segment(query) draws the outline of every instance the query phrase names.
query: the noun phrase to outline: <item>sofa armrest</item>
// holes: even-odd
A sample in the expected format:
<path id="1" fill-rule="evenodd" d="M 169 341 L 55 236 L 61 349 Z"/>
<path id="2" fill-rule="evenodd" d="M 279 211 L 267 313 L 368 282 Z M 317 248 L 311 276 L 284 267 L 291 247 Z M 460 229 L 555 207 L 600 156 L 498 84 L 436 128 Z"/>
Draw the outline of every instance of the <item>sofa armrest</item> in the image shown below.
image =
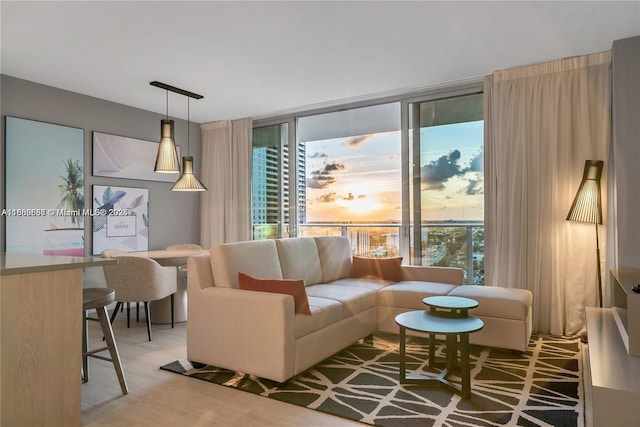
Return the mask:
<path id="1" fill-rule="evenodd" d="M 402 268 L 402 280 L 407 281 L 422 281 L 442 283 L 457 285 L 463 284 L 464 280 L 464 270 L 460 268 L 450 267 L 413 266 L 403 265 Z"/>
<path id="2" fill-rule="evenodd" d="M 187 333 L 187 357 L 192 360 L 241 372 L 250 372 L 256 375 L 278 381 L 283 381 L 292 376 L 295 368 L 295 320 L 294 301 L 292 295 L 225 288 L 214 287 L 201 288 L 189 294 Z"/>
<path id="3" fill-rule="evenodd" d="M 187 267 L 188 271 L 187 278 L 189 292 L 193 292 L 190 290 L 193 288 L 203 289 L 209 287 L 215 286 L 209 254 L 202 254 L 188 257 Z"/>

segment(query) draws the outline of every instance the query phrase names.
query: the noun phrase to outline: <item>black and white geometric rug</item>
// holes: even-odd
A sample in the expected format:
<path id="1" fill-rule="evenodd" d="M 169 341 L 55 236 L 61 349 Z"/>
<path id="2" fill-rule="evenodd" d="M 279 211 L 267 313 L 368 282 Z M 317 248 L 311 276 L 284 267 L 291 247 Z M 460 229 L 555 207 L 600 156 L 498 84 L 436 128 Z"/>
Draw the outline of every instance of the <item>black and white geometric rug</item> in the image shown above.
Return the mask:
<path id="1" fill-rule="evenodd" d="M 525 353 L 475 346 L 471 350 L 471 366 L 472 398 L 466 401 L 443 387 L 427 388 L 398 384 L 398 335 L 377 333 L 355 344 L 284 383 L 277 382 L 210 366 L 196 369 L 187 361 L 175 361 L 160 368 L 166 370 L 346 418 L 377 426 L 448 426 L 452 427 L 509 425 L 526 426 L 584 426 L 584 390 L 582 382 L 582 363 L 579 340 L 533 336 Z M 407 337 L 407 370 L 435 374 L 439 372 L 427 367 L 428 349 L 425 338 Z M 436 357 L 444 357 L 444 343 L 438 342 Z M 452 375 L 450 379 L 457 381 L 456 375 Z"/>

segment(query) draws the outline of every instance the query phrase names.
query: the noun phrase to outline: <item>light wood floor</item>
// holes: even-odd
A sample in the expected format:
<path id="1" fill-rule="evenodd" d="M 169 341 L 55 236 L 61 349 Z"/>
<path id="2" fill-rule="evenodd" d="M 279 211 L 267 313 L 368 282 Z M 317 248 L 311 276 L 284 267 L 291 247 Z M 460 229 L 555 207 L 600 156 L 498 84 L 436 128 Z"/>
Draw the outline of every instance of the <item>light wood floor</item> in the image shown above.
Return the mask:
<path id="1" fill-rule="evenodd" d="M 112 363 L 97 359 L 89 358 L 89 382 L 82 385 L 82 425 L 90 426 L 221 426 L 363 426 L 361 424 L 236 390 L 160 370 L 158 366 L 180 359 L 186 359 L 186 323 L 178 323 L 173 330 L 169 325 L 152 325 L 153 341 L 148 342 L 144 320 L 137 324 L 133 315 L 131 328 L 127 329 L 125 313 L 120 313 L 114 323 L 114 331 L 130 392 L 122 396 Z M 89 322 L 90 344 L 98 345 L 102 335 L 97 322 Z"/>

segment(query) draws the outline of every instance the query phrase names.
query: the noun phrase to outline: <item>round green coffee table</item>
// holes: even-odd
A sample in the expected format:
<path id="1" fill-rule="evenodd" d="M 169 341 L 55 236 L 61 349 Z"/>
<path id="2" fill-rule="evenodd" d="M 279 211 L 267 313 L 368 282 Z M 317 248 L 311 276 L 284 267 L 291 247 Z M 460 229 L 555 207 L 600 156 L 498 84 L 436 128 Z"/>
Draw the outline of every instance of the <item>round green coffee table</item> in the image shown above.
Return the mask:
<path id="1" fill-rule="evenodd" d="M 469 399 L 471 395 L 469 349 L 469 334 L 477 331 L 483 328 L 484 324 L 482 320 L 472 316 L 454 317 L 449 314 L 443 316 L 424 310 L 404 312 L 396 316 L 395 320 L 400 330 L 400 384 L 422 385 L 432 383 L 444 385 L 460 393 L 463 399 Z M 446 367 L 436 376 L 418 375 L 406 376 L 406 329 L 429 334 L 431 340 L 434 335 L 446 335 Z M 461 384 L 459 385 L 448 380 L 447 376 L 456 368 L 460 370 Z M 458 347 L 460 351 L 460 364 L 456 364 L 458 353 Z M 433 352 L 430 343 L 430 367 Z"/>

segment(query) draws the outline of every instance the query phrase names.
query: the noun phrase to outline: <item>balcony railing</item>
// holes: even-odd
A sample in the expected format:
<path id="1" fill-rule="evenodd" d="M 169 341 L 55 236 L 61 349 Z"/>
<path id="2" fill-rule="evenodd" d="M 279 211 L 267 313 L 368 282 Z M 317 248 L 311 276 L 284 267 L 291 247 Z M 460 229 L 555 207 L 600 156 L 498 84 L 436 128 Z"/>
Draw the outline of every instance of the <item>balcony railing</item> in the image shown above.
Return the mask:
<path id="1" fill-rule="evenodd" d="M 465 283 L 480 285 L 484 284 L 484 224 L 480 222 L 442 222 L 421 225 L 420 257 L 415 256 L 415 242 L 412 236 L 410 246 L 411 263 L 420 265 L 458 267 L 465 270 Z M 368 223 L 338 223 L 334 224 L 320 223 L 306 223 L 298 226 L 298 237 L 328 236 L 333 235 L 346 237 L 351 245 L 353 255 L 369 257 L 392 257 L 401 253 L 401 224 L 378 223 L 374 224 Z M 277 224 L 262 224 L 253 226 L 253 240 L 276 238 L 284 234 L 278 231 L 287 229 Z M 413 262 L 416 257 L 419 262 Z M 413 229 L 409 235 L 413 236 Z"/>

